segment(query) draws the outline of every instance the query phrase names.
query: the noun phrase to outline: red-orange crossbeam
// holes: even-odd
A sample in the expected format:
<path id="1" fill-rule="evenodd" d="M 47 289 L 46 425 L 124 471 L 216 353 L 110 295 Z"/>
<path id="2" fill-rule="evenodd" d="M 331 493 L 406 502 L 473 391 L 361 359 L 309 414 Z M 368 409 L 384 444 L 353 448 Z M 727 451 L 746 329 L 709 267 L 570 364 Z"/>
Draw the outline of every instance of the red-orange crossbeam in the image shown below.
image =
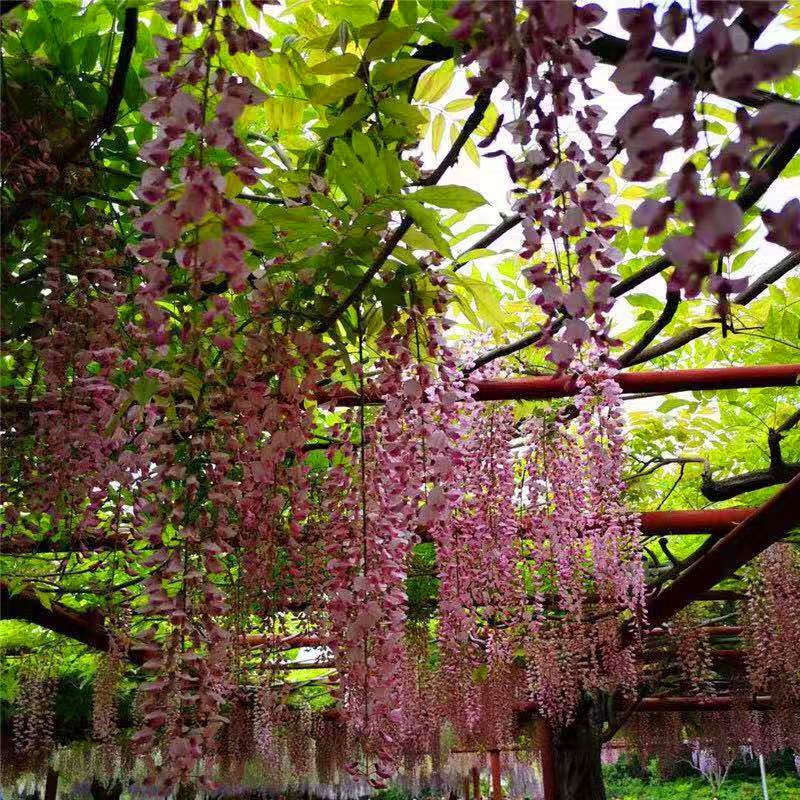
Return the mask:
<path id="1" fill-rule="evenodd" d="M 628 372 L 619 372 L 617 379 L 624 393 L 634 394 L 661 394 L 674 392 L 794 386 L 800 379 L 800 364 L 782 364 L 778 365 L 729 367 L 704 369 Z M 566 376 L 535 376 L 517 378 L 476 381 L 477 391 L 474 398 L 481 401 L 500 400 L 544 400 L 570 396 L 578 393 L 574 378 Z M 335 400 L 338 405 L 351 406 L 360 404 L 358 395 L 349 393 L 333 396 L 320 393 L 317 398 L 321 402 Z M 366 403 L 380 403 L 382 398 L 367 394 Z"/>

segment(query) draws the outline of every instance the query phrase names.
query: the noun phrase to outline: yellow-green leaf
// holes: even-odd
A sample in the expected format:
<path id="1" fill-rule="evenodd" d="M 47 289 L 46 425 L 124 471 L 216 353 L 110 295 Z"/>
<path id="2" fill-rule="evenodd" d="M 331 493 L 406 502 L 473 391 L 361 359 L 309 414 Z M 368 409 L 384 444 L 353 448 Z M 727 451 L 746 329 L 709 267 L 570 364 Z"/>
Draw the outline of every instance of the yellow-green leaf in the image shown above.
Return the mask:
<path id="1" fill-rule="evenodd" d="M 366 49 L 364 55 L 367 60 L 372 61 L 380 58 L 393 52 L 406 43 L 413 32 L 414 28 L 410 26 L 399 28 L 395 28 L 387 29 L 371 42 Z"/>
<path id="2" fill-rule="evenodd" d="M 357 93 L 363 86 L 362 82 L 358 78 L 352 77 L 348 77 L 340 80 L 328 86 L 321 87 L 314 92 L 311 97 L 311 102 L 317 105 L 329 105 L 343 99 L 349 95 Z"/>
<path id="3" fill-rule="evenodd" d="M 454 100 L 446 104 L 444 108 L 445 111 L 452 113 L 458 112 L 474 106 L 474 97 L 469 97 L 467 98 L 462 98 Z"/>
<path id="4" fill-rule="evenodd" d="M 450 185 L 443 186 L 429 186 L 418 189 L 410 196 L 417 202 L 423 202 L 440 207 L 449 208 L 459 211 L 469 211 L 486 204 L 485 198 L 475 190 L 465 187 Z"/>
<path id="5" fill-rule="evenodd" d="M 378 84 L 388 84 L 400 81 L 415 74 L 432 62 L 426 60 L 414 58 L 402 58 L 392 62 L 381 62 L 377 63 L 372 71 L 371 75 L 373 83 Z"/>
<path id="6" fill-rule="evenodd" d="M 474 164 L 479 165 L 480 163 L 480 157 L 476 145 L 472 139 L 468 139 L 465 143 L 464 147 L 464 151 L 473 162 Z"/>
<path id="7" fill-rule="evenodd" d="M 442 141 L 446 123 L 443 115 L 440 114 L 435 116 L 432 123 L 432 145 L 434 153 L 437 153 Z"/>
<path id="8" fill-rule="evenodd" d="M 415 95 L 419 99 L 431 103 L 440 99 L 447 91 L 454 77 L 455 71 L 453 60 L 442 63 L 442 66 L 425 74 L 420 80 Z"/>
<path id="9" fill-rule="evenodd" d="M 314 74 L 322 75 L 345 74 L 353 74 L 358 68 L 360 64 L 359 58 L 355 54 L 347 53 L 346 54 L 333 57 L 327 60 L 315 65 L 311 68 Z"/>

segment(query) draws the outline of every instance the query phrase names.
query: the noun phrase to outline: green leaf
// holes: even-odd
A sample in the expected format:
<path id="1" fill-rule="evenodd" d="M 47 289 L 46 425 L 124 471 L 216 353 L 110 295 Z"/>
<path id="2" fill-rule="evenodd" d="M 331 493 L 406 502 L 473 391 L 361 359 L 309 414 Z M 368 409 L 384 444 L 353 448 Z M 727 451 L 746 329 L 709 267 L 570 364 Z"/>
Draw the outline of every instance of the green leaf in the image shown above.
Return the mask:
<path id="1" fill-rule="evenodd" d="M 310 67 L 314 74 L 323 75 L 346 74 L 353 74 L 358 68 L 360 64 L 359 58 L 355 54 L 347 53 L 342 55 L 336 56 Z"/>
<path id="2" fill-rule="evenodd" d="M 367 47 L 364 53 L 364 57 L 369 61 L 373 61 L 378 59 L 393 52 L 405 44 L 413 33 L 415 29 L 409 25 L 405 27 L 387 29 L 371 42 Z"/>
<path id="3" fill-rule="evenodd" d="M 376 149 L 369 137 L 359 131 L 354 131 L 351 141 L 352 148 L 355 153 L 369 169 L 375 169 L 378 158 Z"/>
<path id="4" fill-rule="evenodd" d="M 415 250 L 419 250 L 428 251 L 436 249 L 436 244 L 432 239 L 416 228 L 412 227 L 403 237 L 403 241 Z"/>
<path id="5" fill-rule="evenodd" d="M 418 19 L 418 13 L 417 0 L 400 0 L 397 4 L 400 14 L 406 24 L 410 26 L 416 26 Z"/>
<path id="6" fill-rule="evenodd" d="M 374 172 L 368 169 L 357 159 L 355 154 L 352 149 L 345 144 L 341 139 L 337 139 L 334 143 L 333 153 L 343 162 L 344 169 L 360 188 L 368 195 L 375 195 L 377 191 L 377 185 L 374 179 Z"/>
<path id="7" fill-rule="evenodd" d="M 634 307 L 644 308 L 659 311 L 661 310 L 663 304 L 657 298 L 645 293 L 638 293 L 625 296 L 627 300 Z"/>
<path id="8" fill-rule="evenodd" d="M 372 79 L 374 84 L 388 84 L 400 81 L 415 74 L 432 62 L 426 60 L 414 58 L 404 58 L 391 62 L 380 62 L 376 64 L 371 74 Z"/>
<path id="9" fill-rule="evenodd" d="M 152 398 L 158 390 L 160 386 L 160 382 L 155 378 L 147 376 L 142 376 L 135 381 L 131 389 L 131 394 L 138 404 L 143 406 L 149 403 Z"/>
<path id="10" fill-rule="evenodd" d="M 732 271 L 736 271 L 744 266 L 751 257 L 757 253 L 757 250 L 751 250 L 747 251 L 744 251 L 736 255 L 732 264 Z"/>
<path id="11" fill-rule="evenodd" d="M 475 143 L 472 139 L 468 139 L 464 145 L 464 151 L 470 159 L 476 166 L 480 164 L 480 156 L 478 152 L 477 147 Z"/>
<path id="12" fill-rule="evenodd" d="M 497 255 L 496 251 L 486 248 L 476 248 L 478 249 L 471 250 L 464 253 L 458 257 L 456 263 L 461 264 L 487 257 Z"/>
<path id="13" fill-rule="evenodd" d="M 96 65 L 101 45 L 101 38 L 98 34 L 93 34 L 84 38 L 84 46 L 81 58 L 81 67 L 85 70 L 92 70 Z"/>
<path id="14" fill-rule="evenodd" d="M 420 125 L 425 122 L 425 118 L 419 109 L 404 101 L 394 98 L 387 98 L 380 101 L 378 105 L 381 112 L 410 126 L 415 127 Z"/>
<path id="15" fill-rule="evenodd" d="M 796 155 L 791 160 L 781 174 L 781 178 L 794 178 L 800 176 L 800 155 Z"/>
<path id="16" fill-rule="evenodd" d="M 400 163 L 396 154 L 386 149 L 380 150 L 380 157 L 385 169 L 388 187 L 394 192 L 400 192 L 404 185 L 404 183 L 400 169 Z"/>
<path id="17" fill-rule="evenodd" d="M 328 86 L 321 87 L 314 92 L 310 98 L 311 102 L 317 105 L 329 105 L 343 99 L 351 94 L 355 94 L 363 88 L 363 84 L 360 79 L 353 77 L 348 77 L 340 80 Z"/>
<path id="18" fill-rule="evenodd" d="M 694 405 L 689 400 L 671 397 L 663 401 L 658 408 L 658 413 L 666 413 L 672 410 L 690 405 Z"/>
<path id="19" fill-rule="evenodd" d="M 432 124 L 432 146 L 434 153 L 437 153 L 442 141 L 446 123 L 443 115 L 439 114 L 434 117 Z"/>
<path id="20" fill-rule="evenodd" d="M 649 193 L 647 189 L 641 186 L 635 185 L 627 186 L 622 192 L 620 196 L 626 199 L 635 199 L 647 197 Z"/>
<path id="21" fill-rule="evenodd" d="M 487 202 L 481 194 L 474 190 L 466 187 L 448 185 L 438 186 L 422 187 L 409 196 L 418 202 L 423 202 L 440 207 L 467 212 L 486 204 Z"/>
<path id="22" fill-rule="evenodd" d="M 406 209 L 422 232 L 430 238 L 436 246 L 436 250 L 446 256 L 451 257 L 450 249 L 443 235 L 441 228 L 441 223 L 436 214 L 409 197 L 404 197 L 402 200 L 402 206 Z"/>
<path id="23" fill-rule="evenodd" d="M 357 122 L 364 118 L 370 113 L 371 109 L 370 105 L 365 103 L 356 103 L 337 117 L 334 118 L 329 125 L 321 130 L 320 134 L 326 138 L 332 138 L 340 136 L 344 134 Z"/>
<path id="24" fill-rule="evenodd" d="M 37 20 L 26 25 L 21 36 L 21 42 L 23 47 L 31 54 L 35 53 L 44 41 L 46 36 L 46 30 L 44 25 L 41 21 Z"/>

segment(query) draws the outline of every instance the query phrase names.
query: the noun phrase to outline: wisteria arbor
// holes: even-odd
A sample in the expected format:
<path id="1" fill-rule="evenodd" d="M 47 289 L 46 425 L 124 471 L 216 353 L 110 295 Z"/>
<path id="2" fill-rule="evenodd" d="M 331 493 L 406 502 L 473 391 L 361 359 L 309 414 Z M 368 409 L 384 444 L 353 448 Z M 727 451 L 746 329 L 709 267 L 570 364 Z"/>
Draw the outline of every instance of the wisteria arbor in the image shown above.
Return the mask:
<path id="1" fill-rule="evenodd" d="M 546 800 L 603 799 L 600 747 L 614 737 L 668 761 L 693 745 L 722 757 L 744 744 L 763 754 L 800 745 L 800 453 L 800 200 L 800 48 L 789 43 L 800 24 L 800 4 L 755 0 L 645 4 L 420 0 L 167 0 L 157 3 L 2 2 L 2 517 L 3 779 L 45 775 L 48 799 L 79 761 L 96 798 L 134 784 L 165 796 L 243 787 L 346 797 L 403 780 L 477 793 L 475 754 L 489 754 L 494 800 L 500 800 L 501 754 L 523 750 L 540 758 Z"/>

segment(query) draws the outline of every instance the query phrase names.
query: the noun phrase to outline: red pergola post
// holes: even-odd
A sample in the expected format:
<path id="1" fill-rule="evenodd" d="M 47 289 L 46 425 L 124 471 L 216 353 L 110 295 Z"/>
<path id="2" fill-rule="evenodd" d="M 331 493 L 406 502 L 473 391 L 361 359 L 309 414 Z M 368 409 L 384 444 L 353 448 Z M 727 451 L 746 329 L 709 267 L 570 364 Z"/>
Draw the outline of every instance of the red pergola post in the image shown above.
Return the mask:
<path id="1" fill-rule="evenodd" d="M 466 800 L 470 800 L 470 781 L 469 777 L 464 777 L 463 781 L 464 799 Z"/>
<path id="2" fill-rule="evenodd" d="M 540 718 L 537 722 L 537 736 L 540 753 L 542 776 L 543 800 L 558 800 L 558 790 L 555 777 L 555 755 L 552 731 L 549 721 Z"/>
<path id="3" fill-rule="evenodd" d="M 472 782 L 473 786 L 473 796 L 474 800 L 481 800 L 480 777 L 480 770 L 474 765 L 471 769 Z"/>
<path id="4" fill-rule="evenodd" d="M 491 800 L 502 800 L 501 770 L 500 765 L 500 752 L 496 748 L 488 751 L 490 765 L 491 779 Z"/>

